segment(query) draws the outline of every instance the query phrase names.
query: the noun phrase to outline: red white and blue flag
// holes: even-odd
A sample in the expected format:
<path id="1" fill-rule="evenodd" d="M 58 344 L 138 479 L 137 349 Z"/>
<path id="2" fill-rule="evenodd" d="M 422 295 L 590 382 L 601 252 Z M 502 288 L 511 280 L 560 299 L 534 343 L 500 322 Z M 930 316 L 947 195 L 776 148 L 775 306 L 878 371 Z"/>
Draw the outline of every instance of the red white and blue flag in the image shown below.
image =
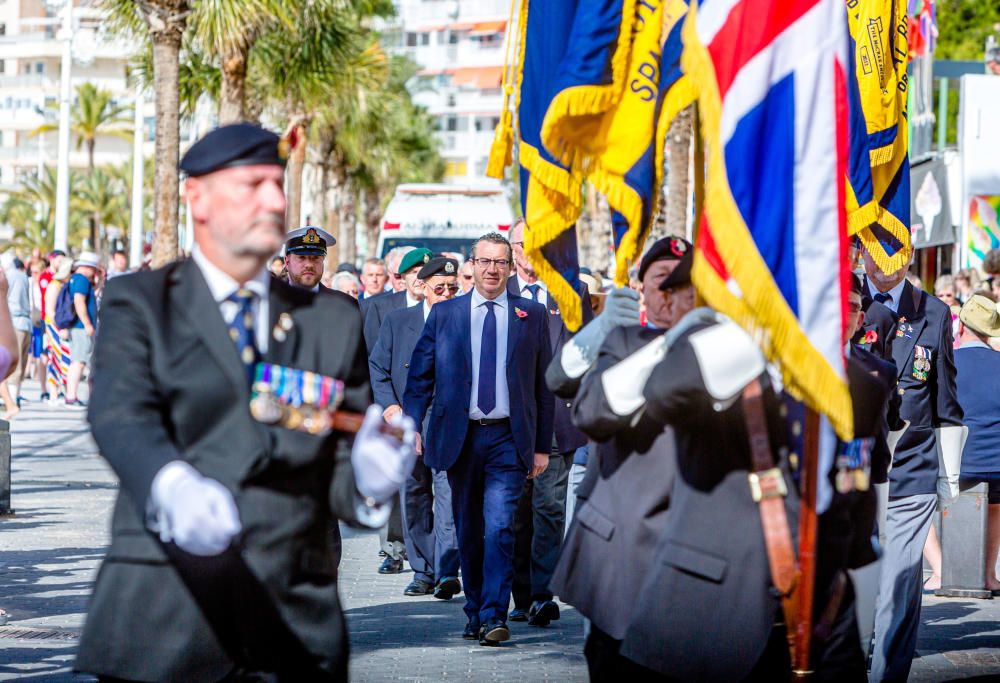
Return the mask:
<path id="1" fill-rule="evenodd" d="M 847 30 L 844 0 L 707 0 L 693 2 L 684 28 L 683 70 L 696 85 L 707 157 L 706 193 L 698 234 L 694 281 L 707 303 L 732 318 L 755 336 L 767 356 L 781 369 L 786 388 L 828 419 L 842 438 L 852 439 L 853 425 L 845 362 L 846 291 L 849 287 L 845 201 L 845 177 L 847 166 Z"/>

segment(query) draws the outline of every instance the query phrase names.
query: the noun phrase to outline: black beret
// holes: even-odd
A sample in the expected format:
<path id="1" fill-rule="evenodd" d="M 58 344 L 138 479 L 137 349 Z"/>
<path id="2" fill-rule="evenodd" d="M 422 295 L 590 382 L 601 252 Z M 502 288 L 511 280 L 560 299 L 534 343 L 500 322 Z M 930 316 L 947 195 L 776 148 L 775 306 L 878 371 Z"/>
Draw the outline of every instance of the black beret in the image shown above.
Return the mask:
<path id="1" fill-rule="evenodd" d="M 681 260 L 687 253 L 692 251 L 692 245 L 687 241 L 681 238 L 670 236 L 656 241 L 649 249 L 641 260 L 638 275 L 640 282 L 651 264 L 658 261 L 665 260 Z"/>
<path id="2" fill-rule="evenodd" d="M 680 259 L 677 265 L 659 286 L 660 291 L 665 291 L 676 288 L 685 287 L 692 284 L 691 276 L 694 254 L 694 249 L 688 248 Z"/>
<path id="3" fill-rule="evenodd" d="M 417 278 L 421 280 L 425 280 L 436 275 L 458 275 L 458 262 L 454 259 L 439 256 L 431 259 L 422 267 L 418 273 Z"/>
<path id="4" fill-rule="evenodd" d="M 179 169 L 190 177 L 199 177 L 226 168 L 245 165 L 266 164 L 285 166 L 287 154 L 279 153 L 280 139 L 278 135 L 259 126 L 247 123 L 237 123 L 220 127 L 208 133 L 189 148 L 180 161 Z"/>

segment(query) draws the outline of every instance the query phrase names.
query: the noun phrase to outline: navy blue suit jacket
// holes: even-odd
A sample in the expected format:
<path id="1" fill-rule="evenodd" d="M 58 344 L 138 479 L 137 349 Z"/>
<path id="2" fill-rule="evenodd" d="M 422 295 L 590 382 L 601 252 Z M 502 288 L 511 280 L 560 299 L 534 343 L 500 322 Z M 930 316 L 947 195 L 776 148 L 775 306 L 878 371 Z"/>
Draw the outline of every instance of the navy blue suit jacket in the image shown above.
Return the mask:
<path id="1" fill-rule="evenodd" d="M 969 429 L 969 435 L 963 451 L 961 469 L 963 477 L 977 478 L 1000 479 L 1000 353 L 989 348 L 963 346 L 955 351 L 955 361 L 957 373 L 958 398 L 965 414 L 965 422 Z"/>
<path id="2" fill-rule="evenodd" d="M 379 332 L 383 321 L 389 312 L 407 307 L 406 291 L 388 293 L 360 301 L 363 324 L 363 334 L 369 355 L 370 355 L 378 338 Z"/>
<path id="3" fill-rule="evenodd" d="M 424 326 L 423 305 L 421 305 L 390 311 L 383 321 L 375 344 L 369 356 L 369 365 L 375 402 L 384 407 L 402 404 L 412 353 Z"/>
<path id="4" fill-rule="evenodd" d="M 403 402 L 403 411 L 421 425 L 430 409 L 424 449 L 424 463 L 436 470 L 447 470 L 459 459 L 467 433 L 472 386 L 471 295 L 437 303 L 432 309 L 412 355 Z M 518 455 L 529 470 L 532 466 L 534 452 L 549 453 L 552 439 L 553 397 L 546 386 L 544 375 L 551 358 L 547 321 L 548 314 L 544 307 L 530 300 L 508 294 L 506 374 L 509 394 L 511 428 Z M 525 317 L 517 316 L 515 307 L 526 313 Z"/>
<path id="5" fill-rule="evenodd" d="M 898 389 L 901 393 L 900 417 L 911 423 L 898 442 L 889 475 L 891 497 L 935 493 L 939 468 L 935 428 L 963 424 L 963 412 L 957 397 L 951 314 L 949 308 L 939 300 L 916 288 L 907 282 L 902 291 L 897 310 L 896 336 L 892 340 L 892 355 L 898 372 Z M 914 361 L 918 347 L 930 353 L 930 368 L 924 380 L 914 372 Z"/>
<path id="6" fill-rule="evenodd" d="M 574 451 L 587 443 L 587 438 L 573 423 L 571 414 L 572 402 L 560 397 L 556 397 L 553 421 L 553 431 L 558 451 L 564 454 Z M 564 323 L 558 303 L 550 294 L 547 298 L 549 339 L 553 357 L 559 356 L 564 345 L 573 336 Z M 576 290 L 582 301 L 582 327 L 594 318 L 589 291 L 584 283 L 577 281 Z M 508 295 L 524 296 L 517 291 L 518 281 L 513 275 L 508 281 L 507 287 Z"/>

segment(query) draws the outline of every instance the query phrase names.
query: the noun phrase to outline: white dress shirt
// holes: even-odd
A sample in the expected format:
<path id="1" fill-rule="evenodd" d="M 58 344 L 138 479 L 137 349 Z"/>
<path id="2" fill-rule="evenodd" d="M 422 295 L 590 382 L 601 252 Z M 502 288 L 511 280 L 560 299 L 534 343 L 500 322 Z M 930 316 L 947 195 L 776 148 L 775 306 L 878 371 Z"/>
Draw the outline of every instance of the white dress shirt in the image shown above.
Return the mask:
<path id="1" fill-rule="evenodd" d="M 226 299 L 241 288 L 240 284 L 209 261 L 196 245 L 192 251 L 192 259 L 199 268 L 207 283 L 212 296 L 217 303 L 224 321 L 228 325 L 237 314 L 239 305 Z M 267 352 L 270 332 L 268 328 L 270 275 L 265 267 L 251 280 L 243 286 L 257 295 L 252 304 L 255 338 L 258 350 L 262 356 Z"/>
<path id="2" fill-rule="evenodd" d="M 515 279 L 518 289 L 519 295 L 533 301 L 534 299 L 529 288 L 529 283 L 519 277 L 519 275 L 515 275 Z M 539 286 L 538 297 L 537 302 L 547 308 L 548 298 L 547 287 L 540 278 L 534 283 L 530 284 Z"/>
<path id="3" fill-rule="evenodd" d="M 422 303 L 423 309 L 423 319 L 425 323 L 430 313 L 431 307 L 426 300 Z"/>
<path id="4" fill-rule="evenodd" d="M 509 396 L 506 368 L 508 325 L 508 299 L 506 289 L 493 301 L 497 304 L 493 307 L 497 326 L 497 355 L 495 388 L 496 405 L 490 413 L 484 414 L 478 407 L 479 372 L 483 331 L 488 307 L 484 304 L 487 300 L 474 288 L 470 293 L 472 298 L 471 303 L 472 384 L 469 411 L 470 419 L 494 419 L 510 417 Z"/>
<path id="5" fill-rule="evenodd" d="M 898 308 L 904 287 L 906 283 L 906 278 L 886 293 L 892 297 L 882 304 L 895 313 L 898 313 Z M 880 292 L 869 279 L 867 285 L 870 296 L 874 299 L 875 295 Z"/>

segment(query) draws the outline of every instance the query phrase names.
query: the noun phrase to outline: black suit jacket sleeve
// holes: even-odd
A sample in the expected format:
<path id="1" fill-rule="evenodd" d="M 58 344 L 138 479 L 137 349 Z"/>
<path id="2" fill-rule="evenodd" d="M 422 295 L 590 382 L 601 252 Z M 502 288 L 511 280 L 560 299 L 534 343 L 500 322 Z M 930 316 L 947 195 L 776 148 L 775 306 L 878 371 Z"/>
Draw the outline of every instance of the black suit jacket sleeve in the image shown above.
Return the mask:
<path id="1" fill-rule="evenodd" d="M 368 362 L 371 375 L 372 386 L 375 402 L 384 408 L 394 405 L 401 405 L 401 398 L 396 396 L 392 381 L 392 374 L 393 329 L 391 324 L 381 325 L 374 348 L 370 350 Z"/>
<path id="2" fill-rule="evenodd" d="M 545 376 L 546 370 L 552 360 L 552 351 L 546 326 L 548 322 L 544 316 L 548 313 L 543 310 L 543 316 L 538 317 L 540 321 L 537 332 L 540 340 L 539 351 L 536 360 L 535 375 L 535 393 L 538 413 L 537 418 L 535 446 L 535 451 L 548 454 L 551 448 L 554 416 L 554 397 L 546 385 Z"/>
<path id="3" fill-rule="evenodd" d="M 561 364 L 561 353 L 564 346 L 576 334 L 570 332 L 564 325 L 557 346 L 553 350 L 553 356 L 545 373 L 546 383 L 549 389 L 557 396 L 568 399 L 575 398 L 579 390 L 583 377 L 570 378 L 565 372 Z M 588 289 L 581 283 L 578 290 L 582 303 L 582 322 L 581 329 L 595 318 Z"/>
<path id="4" fill-rule="evenodd" d="M 94 382 L 88 418 L 93 435 L 102 453 L 120 479 L 122 488 L 130 497 L 139 511 L 145 510 L 153 479 L 162 467 L 171 461 L 183 459 L 172 439 L 161 413 L 164 398 L 160 393 L 151 371 L 150 319 L 144 312 L 139 298 L 128 290 L 128 278 L 109 281 L 106 287 L 101 310 L 101 330 L 97 340 L 94 361 Z"/>
<path id="5" fill-rule="evenodd" d="M 367 299 L 359 305 L 362 314 L 363 334 L 366 348 L 370 352 L 376 344 L 381 324 L 381 312 L 377 298 Z M 391 296 L 387 294 L 383 296 Z"/>
<path id="6" fill-rule="evenodd" d="M 712 400 L 706 389 L 697 357 L 689 339 L 692 334 L 706 327 L 705 325 L 696 325 L 674 342 L 664 359 L 653 369 L 643 391 L 646 402 L 646 413 L 653 419 L 664 424 L 693 423 L 705 416 L 711 416 L 716 412 L 712 405 Z"/>
<path id="7" fill-rule="evenodd" d="M 935 427 L 947 425 L 962 425 L 964 414 L 957 398 L 956 379 L 957 370 L 954 361 L 954 349 L 951 317 L 949 313 L 949 309 L 945 308 L 943 317 L 938 323 L 940 334 L 935 370 L 936 380 L 931 388 L 934 393 L 932 404 L 934 415 L 933 423 Z"/>
<path id="8" fill-rule="evenodd" d="M 439 308 L 433 306 L 412 353 L 402 407 L 405 414 L 412 418 L 417 425 L 422 425 L 434 394 L 435 376 L 435 350 Z M 459 358 L 454 362 L 461 362 Z"/>

